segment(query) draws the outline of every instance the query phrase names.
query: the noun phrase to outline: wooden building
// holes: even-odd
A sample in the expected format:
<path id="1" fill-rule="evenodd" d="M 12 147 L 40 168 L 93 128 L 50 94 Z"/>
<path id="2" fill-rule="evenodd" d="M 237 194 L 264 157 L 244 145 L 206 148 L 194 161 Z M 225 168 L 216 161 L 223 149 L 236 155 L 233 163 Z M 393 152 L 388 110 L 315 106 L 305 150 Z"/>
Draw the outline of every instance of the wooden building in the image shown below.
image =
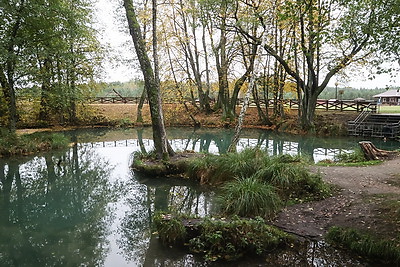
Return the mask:
<path id="1" fill-rule="evenodd" d="M 395 90 L 389 90 L 383 93 L 376 95 L 372 96 L 376 99 L 377 99 L 378 103 L 386 105 L 400 105 L 400 93 L 399 89 Z"/>

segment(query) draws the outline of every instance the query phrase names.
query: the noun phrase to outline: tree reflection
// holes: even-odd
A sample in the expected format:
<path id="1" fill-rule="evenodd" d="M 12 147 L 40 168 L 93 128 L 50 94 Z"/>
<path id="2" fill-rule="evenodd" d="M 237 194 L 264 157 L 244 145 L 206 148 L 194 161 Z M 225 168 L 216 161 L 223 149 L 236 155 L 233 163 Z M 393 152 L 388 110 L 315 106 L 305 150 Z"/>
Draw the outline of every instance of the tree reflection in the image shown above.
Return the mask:
<path id="1" fill-rule="evenodd" d="M 116 195 L 116 189 L 108 180 L 111 169 L 106 162 L 98 157 L 88 148 L 79 149 L 76 145 L 65 153 L 47 154 L 43 157 L 36 157 L 25 163 L 10 160 L 0 162 L 0 265 L 9 266 L 76 266 L 80 265 L 91 266 L 101 265 L 104 261 L 105 253 L 107 249 L 105 237 L 107 233 L 107 222 L 110 218 L 107 205 Z"/>
<path id="2" fill-rule="evenodd" d="M 128 199 L 129 210 L 125 215 L 122 222 L 120 231 L 122 237 L 119 243 L 121 249 L 123 249 L 127 260 L 136 262 L 145 266 L 186 266 L 177 263 L 190 262 L 185 254 L 180 251 L 172 251 L 161 246 L 157 238 L 151 234 L 151 219 L 156 211 L 184 213 L 189 214 L 203 216 L 209 213 L 211 209 L 211 203 L 212 193 L 192 184 L 188 184 L 184 181 L 171 179 L 157 179 L 146 177 L 140 177 L 141 184 L 137 183 L 136 179 L 132 179 L 132 185 L 135 189 L 135 197 Z"/>

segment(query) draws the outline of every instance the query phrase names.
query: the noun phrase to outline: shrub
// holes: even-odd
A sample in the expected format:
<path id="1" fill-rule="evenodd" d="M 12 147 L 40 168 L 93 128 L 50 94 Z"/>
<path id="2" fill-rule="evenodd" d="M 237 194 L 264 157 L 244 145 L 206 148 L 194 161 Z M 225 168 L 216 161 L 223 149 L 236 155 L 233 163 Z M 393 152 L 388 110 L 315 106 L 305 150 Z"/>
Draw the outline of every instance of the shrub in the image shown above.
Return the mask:
<path id="1" fill-rule="evenodd" d="M 165 215 L 161 213 L 157 213 L 153 218 L 154 220 L 154 224 L 159 235 L 160 239 L 164 245 L 173 245 L 184 241 L 186 237 L 186 231 L 185 227 L 182 222 L 181 218 L 169 215 Z"/>
<path id="2" fill-rule="evenodd" d="M 188 174 L 191 177 L 196 177 L 201 183 L 218 184 L 231 181 L 239 177 L 243 178 L 249 178 L 253 176 L 261 182 L 272 185 L 277 189 L 276 192 L 280 195 L 282 199 L 298 198 L 317 199 L 325 197 L 330 194 L 330 187 L 325 184 L 320 176 L 310 173 L 298 157 L 293 157 L 289 155 L 283 155 L 275 157 L 270 157 L 266 152 L 259 149 L 246 149 L 239 153 L 229 153 L 222 155 L 206 155 L 202 158 L 196 159 L 190 163 Z"/>
<path id="3" fill-rule="evenodd" d="M 236 215 L 246 217 L 255 217 L 253 216 L 269 217 L 279 210 L 281 206 L 281 200 L 275 191 L 276 189 L 272 186 L 261 181 L 254 176 L 247 178 L 239 178 L 234 181 L 228 182 L 222 186 L 222 189 L 219 198 L 220 207 L 223 212 L 228 215 Z"/>
<path id="4" fill-rule="evenodd" d="M 249 176 L 253 174 L 259 167 L 260 160 L 267 154 L 257 149 L 246 149 L 239 153 L 230 153 L 219 155 L 206 154 L 203 158 L 199 158 L 191 162 L 189 166 L 188 175 L 192 177 L 195 177 L 203 183 L 218 184 L 233 180 L 236 177 Z"/>
<path id="5" fill-rule="evenodd" d="M 262 218 L 250 219 L 244 219 L 235 218 L 226 221 L 206 219 L 200 226 L 201 230 L 200 235 L 194 238 L 189 241 L 190 250 L 196 253 L 203 253 L 207 261 L 226 260 L 235 260 L 244 256 L 248 256 L 253 254 L 260 255 L 271 249 L 281 246 L 287 243 L 290 238 L 289 235 L 272 226 L 267 225 Z"/>

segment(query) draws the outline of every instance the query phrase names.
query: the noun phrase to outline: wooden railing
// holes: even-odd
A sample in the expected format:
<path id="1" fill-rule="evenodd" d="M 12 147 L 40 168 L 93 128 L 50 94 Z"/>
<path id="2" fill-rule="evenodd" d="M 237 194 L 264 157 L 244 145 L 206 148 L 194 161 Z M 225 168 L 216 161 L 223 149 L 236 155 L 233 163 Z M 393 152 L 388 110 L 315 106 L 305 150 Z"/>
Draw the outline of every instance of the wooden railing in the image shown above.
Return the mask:
<path id="1" fill-rule="evenodd" d="M 108 97 L 94 97 L 89 99 L 89 102 L 93 104 L 135 104 L 139 103 L 140 99 L 140 97 L 112 97 L 106 96 Z"/>
<path id="2" fill-rule="evenodd" d="M 317 100 L 316 109 L 343 111 L 354 111 L 361 112 L 365 109 L 370 109 L 374 114 L 377 109 L 377 105 L 375 101 L 364 101 L 342 100 Z M 139 103 L 140 97 L 94 97 L 89 99 L 89 102 L 93 104 L 135 104 Z M 283 104 L 283 106 L 292 109 L 299 109 L 299 101 L 296 99 L 285 99 L 283 100 L 278 100 L 278 104 Z M 177 103 L 177 101 L 173 99 L 164 99 L 164 103 Z M 274 104 L 274 100 L 269 98 L 268 103 L 269 107 L 272 107 Z M 265 107 L 266 101 L 262 100 L 259 102 Z M 241 105 L 243 101 L 239 100 L 237 105 Z M 250 105 L 255 105 L 255 101 L 251 101 Z M 190 101 L 188 98 L 186 101 Z"/>
<path id="3" fill-rule="evenodd" d="M 321 100 L 317 100 L 316 109 L 330 110 L 345 111 L 354 111 L 361 112 L 364 110 L 369 109 L 372 113 L 376 113 L 377 109 L 377 103 L 374 101 L 364 101 L 342 100 L 323 100 L 319 99 Z M 299 109 L 299 101 L 296 99 L 286 99 L 284 100 L 278 100 L 278 103 L 283 104 L 283 106 L 292 109 Z M 268 103 L 269 107 L 272 107 L 274 104 L 274 100 L 269 98 Z M 265 106 L 266 101 L 259 101 Z M 240 104 L 242 103 L 237 103 Z"/>

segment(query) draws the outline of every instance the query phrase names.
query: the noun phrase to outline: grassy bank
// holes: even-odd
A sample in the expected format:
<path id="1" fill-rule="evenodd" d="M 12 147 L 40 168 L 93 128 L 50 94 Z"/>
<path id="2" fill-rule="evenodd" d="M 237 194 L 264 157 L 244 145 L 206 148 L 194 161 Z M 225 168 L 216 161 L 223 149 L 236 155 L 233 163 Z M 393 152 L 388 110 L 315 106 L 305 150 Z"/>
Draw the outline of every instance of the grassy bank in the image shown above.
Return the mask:
<path id="1" fill-rule="evenodd" d="M 395 240 L 385 240 L 380 237 L 371 235 L 351 228 L 332 227 L 327 234 L 327 238 L 328 242 L 332 243 L 338 246 L 351 251 L 358 254 L 375 260 L 379 260 L 384 262 L 388 266 L 392 264 L 394 266 L 400 264 L 400 252 L 399 239 Z"/>
<path id="2" fill-rule="evenodd" d="M 21 135 L 18 135 L 14 133 L 9 133 L 8 131 L 0 129 L 0 157 L 4 157 L 19 156 L 29 155 L 43 151 L 46 151 L 56 149 L 66 148 L 69 144 L 69 140 L 64 135 L 56 133 L 37 133 Z"/>
<path id="3" fill-rule="evenodd" d="M 223 217 L 198 219 L 195 228 L 189 236 L 187 232 L 188 219 L 186 215 L 161 216 L 157 215 L 154 219 L 160 239 L 167 245 L 181 244 L 187 244 L 192 252 L 203 254 L 206 260 L 235 260 L 247 254 L 264 255 L 269 249 L 284 245 L 289 236 L 266 223 L 274 217 L 282 207 L 296 203 L 320 199 L 330 196 L 331 187 L 323 182 L 320 176 L 309 172 L 304 163 L 298 158 L 287 155 L 275 157 L 270 157 L 267 152 L 257 149 L 246 149 L 238 153 L 229 153 L 221 155 L 208 154 L 185 161 L 184 166 L 181 170 L 185 173 L 185 177 L 213 187 L 217 194 L 217 202 L 216 213 Z M 156 172 L 161 168 L 155 167 Z"/>

